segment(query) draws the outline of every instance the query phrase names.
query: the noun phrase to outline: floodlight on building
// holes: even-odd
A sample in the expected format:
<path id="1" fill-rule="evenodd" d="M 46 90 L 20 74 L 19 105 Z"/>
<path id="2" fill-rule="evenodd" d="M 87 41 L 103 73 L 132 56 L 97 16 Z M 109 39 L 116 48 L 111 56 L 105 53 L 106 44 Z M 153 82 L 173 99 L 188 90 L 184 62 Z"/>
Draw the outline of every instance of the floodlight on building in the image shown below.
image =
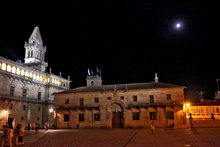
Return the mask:
<path id="1" fill-rule="evenodd" d="M 185 104 L 187 108 L 188 107 L 190 106 L 190 103 L 187 103 Z"/>
<path id="2" fill-rule="evenodd" d="M 50 108 L 49 111 L 51 113 L 55 110 L 52 108 Z"/>

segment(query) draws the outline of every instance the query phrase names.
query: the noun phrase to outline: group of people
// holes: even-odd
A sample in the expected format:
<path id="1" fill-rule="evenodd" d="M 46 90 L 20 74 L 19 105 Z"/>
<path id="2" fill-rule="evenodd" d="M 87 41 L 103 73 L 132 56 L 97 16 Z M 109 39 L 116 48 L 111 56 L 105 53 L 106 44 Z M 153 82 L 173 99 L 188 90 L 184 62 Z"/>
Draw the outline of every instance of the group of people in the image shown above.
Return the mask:
<path id="1" fill-rule="evenodd" d="M 12 124 L 8 123 L 5 125 L 3 125 L 3 135 L 1 136 L 2 140 L 1 147 L 5 147 L 3 146 L 8 145 L 11 147 L 12 147 L 12 141 L 14 135 L 15 138 L 15 144 L 18 145 L 24 145 L 23 137 L 24 135 L 24 130 L 22 124 L 19 124 L 19 122 L 14 130 Z"/>
<path id="2" fill-rule="evenodd" d="M 150 126 L 152 134 L 156 133 L 155 132 L 155 126 L 153 121 L 152 121 Z M 174 122 L 170 123 L 169 126 L 170 130 L 174 130 L 174 126 L 175 126 Z"/>

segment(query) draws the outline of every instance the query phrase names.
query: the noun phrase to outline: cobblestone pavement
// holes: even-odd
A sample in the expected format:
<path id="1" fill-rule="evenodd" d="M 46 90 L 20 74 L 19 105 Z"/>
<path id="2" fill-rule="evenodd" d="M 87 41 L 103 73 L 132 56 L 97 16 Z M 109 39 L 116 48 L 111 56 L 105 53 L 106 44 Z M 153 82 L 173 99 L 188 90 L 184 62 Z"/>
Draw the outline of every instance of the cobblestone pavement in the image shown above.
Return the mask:
<path id="1" fill-rule="evenodd" d="M 51 130 L 47 131 L 41 130 L 39 134 L 37 134 L 33 131 L 29 132 L 25 132 L 25 139 L 24 137 L 25 145 L 22 147 L 126 147 L 172 147 L 220 147 L 220 128 L 201 128 L 193 129 L 188 128 L 188 129 L 167 130 L 165 129 L 157 129 L 153 135 L 149 129 L 83 129 L 61 130 Z"/>

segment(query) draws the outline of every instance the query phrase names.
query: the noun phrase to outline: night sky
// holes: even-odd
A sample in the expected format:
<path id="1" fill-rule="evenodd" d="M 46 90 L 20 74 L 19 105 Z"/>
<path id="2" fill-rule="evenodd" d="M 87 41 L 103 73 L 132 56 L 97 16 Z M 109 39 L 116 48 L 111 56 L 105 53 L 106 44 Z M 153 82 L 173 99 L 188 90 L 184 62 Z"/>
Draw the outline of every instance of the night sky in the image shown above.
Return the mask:
<path id="1" fill-rule="evenodd" d="M 160 82 L 182 85 L 188 87 L 185 95 L 189 98 L 199 99 L 198 91 L 205 91 L 204 99 L 212 99 L 217 88 L 216 79 L 220 77 L 220 58 L 219 54 L 220 46 L 220 2 L 167 2 L 121 1 L 114 2 L 105 0 L 101 1 L 81 0 L 63 4 L 54 2 L 49 5 L 40 2 L 30 3 L 26 6 L 13 8 L 8 5 L 7 10 L 1 10 L 0 47 L 0 56 L 13 60 L 23 60 L 25 51 L 24 46 L 24 42 L 28 40 L 35 26 L 38 25 L 45 45 L 47 46 L 46 59 L 52 69 L 53 73 L 59 75 L 60 70 L 65 78 L 70 74 L 72 82 L 71 88 L 73 88 L 86 85 L 87 68 L 91 68 L 100 67 L 102 71 L 103 84 L 118 84 L 127 83 L 150 82 L 154 81 L 154 73 L 157 72 Z M 182 28 L 177 30 L 174 25 L 178 22 L 182 22 Z"/>

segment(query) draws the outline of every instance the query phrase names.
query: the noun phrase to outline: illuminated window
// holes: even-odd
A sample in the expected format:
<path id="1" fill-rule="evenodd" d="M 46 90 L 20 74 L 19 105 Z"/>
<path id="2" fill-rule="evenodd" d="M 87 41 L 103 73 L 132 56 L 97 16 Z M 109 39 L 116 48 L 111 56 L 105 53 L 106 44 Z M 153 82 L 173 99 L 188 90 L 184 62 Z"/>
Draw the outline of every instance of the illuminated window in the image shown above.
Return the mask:
<path id="1" fill-rule="evenodd" d="M 138 112 L 133 112 L 133 120 L 140 120 L 140 113 Z"/>
<path id="2" fill-rule="evenodd" d="M 30 71 L 29 76 L 31 78 L 33 78 L 33 75 Z"/>
<path id="3" fill-rule="evenodd" d="M 54 85 L 54 79 L 52 77 L 52 82 Z"/>
<path id="4" fill-rule="evenodd" d="M 0 70 L 1 68 L 2 63 L 0 61 Z"/>
<path id="5" fill-rule="evenodd" d="M 47 80 L 48 84 L 50 82 L 50 78 L 48 78 Z"/>
<path id="6" fill-rule="evenodd" d="M 33 79 L 36 80 L 36 74 L 33 74 Z"/>
<path id="7" fill-rule="evenodd" d="M 27 71 L 25 71 L 25 76 L 28 77 L 29 77 L 29 72 Z"/>
<path id="8" fill-rule="evenodd" d="M 7 65 L 7 71 L 10 72 L 11 72 L 11 65 Z"/>
<path id="9" fill-rule="evenodd" d="M 42 76 L 39 76 L 39 79 L 42 83 Z"/>
<path id="10" fill-rule="evenodd" d="M 39 80 L 39 75 L 37 75 L 36 78 L 36 80 Z"/>
<path id="11" fill-rule="evenodd" d="M 2 63 L 2 67 L 1 68 L 2 70 L 6 70 L 6 64 L 4 63 Z"/>
<path id="12" fill-rule="evenodd" d="M 21 72 L 21 76 L 24 76 L 24 70 L 22 68 Z"/>
<path id="13" fill-rule="evenodd" d="M 20 75 L 20 68 L 17 68 L 16 73 L 16 74 Z"/>
<path id="14" fill-rule="evenodd" d="M 12 73 L 16 73 L 16 69 L 13 65 L 12 69 Z"/>
<path id="15" fill-rule="evenodd" d="M 212 107 L 212 113 L 215 113 L 215 107 Z"/>
<path id="16" fill-rule="evenodd" d="M 209 113 L 209 109 L 210 108 L 206 107 L 206 113 Z"/>

